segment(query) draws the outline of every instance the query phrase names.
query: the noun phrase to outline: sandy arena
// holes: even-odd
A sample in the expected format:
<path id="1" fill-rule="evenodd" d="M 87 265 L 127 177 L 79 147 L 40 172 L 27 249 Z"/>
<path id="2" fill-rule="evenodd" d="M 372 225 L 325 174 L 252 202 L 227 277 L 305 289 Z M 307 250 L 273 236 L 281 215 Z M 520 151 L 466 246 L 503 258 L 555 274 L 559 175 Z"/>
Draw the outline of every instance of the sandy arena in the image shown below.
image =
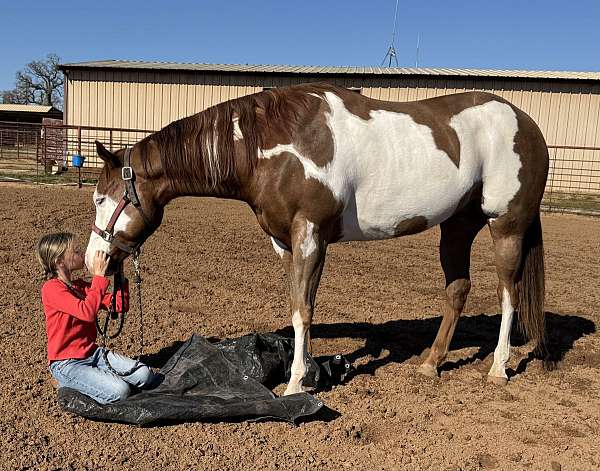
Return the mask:
<path id="1" fill-rule="evenodd" d="M 46 366 L 44 319 L 39 296 L 41 273 L 34 259 L 33 246 L 40 235 L 55 230 L 72 231 L 85 247 L 93 217 L 92 188 L 32 186 L 0 183 L 0 379 L 0 413 L 1 469 L 70 470 L 297 469 L 406 470 L 594 470 L 600 468 L 600 318 L 600 219 L 563 215 L 543 215 L 547 282 L 546 307 L 551 348 L 561 360 L 554 371 L 545 371 L 540 361 L 528 357 L 529 347 L 514 335 L 509 384 L 504 388 L 485 383 L 485 377 L 491 365 L 500 322 L 491 240 L 486 229 L 476 238 L 472 260 L 473 287 L 440 378 L 435 380 L 416 374 L 420 358 L 432 342 L 439 324 L 444 280 L 438 260 L 438 230 L 382 242 L 331 245 L 317 300 L 315 323 L 311 331 L 313 355 L 344 353 L 358 369 L 347 383 L 317 394 L 331 410 L 296 426 L 281 422 L 195 423 L 147 428 L 89 421 L 60 411 Z M 157 367 L 193 332 L 216 338 L 239 336 L 253 331 L 292 334 L 284 273 L 274 250 L 247 205 L 223 200 L 183 198 L 175 201 L 167 208 L 162 226 L 146 244 L 142 258 L 147 362 Z M 138 348 L 137 310 L 135 304 L 123 336 L 117 340 L 117 349 L 135 356 Z"/>

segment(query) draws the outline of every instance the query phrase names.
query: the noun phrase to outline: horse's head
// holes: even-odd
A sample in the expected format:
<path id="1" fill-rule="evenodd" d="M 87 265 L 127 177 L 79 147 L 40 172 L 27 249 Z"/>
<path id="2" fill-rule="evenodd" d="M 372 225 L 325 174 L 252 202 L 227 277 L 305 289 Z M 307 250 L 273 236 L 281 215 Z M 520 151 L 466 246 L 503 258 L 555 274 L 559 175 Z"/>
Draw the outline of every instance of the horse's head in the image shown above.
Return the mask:
<path id="1" fill-rule="evenodd" d="M 86 265 L 90 268 L 95 251 L 100 250 L 107 252 L 112 257 L 106 274 L 112 274 L 123 259 L 136 251 L 161 223 L 164 203 L 161 199 L 165 185 L 162 178 L 162 173 L 152 169 L 160 166 L 148 162 L 151 158 L 156 158 L 154 148 L 137 144 L 132 148 L 111 152 L 104 147 L 100 142 L 96 142 L 98 155 L 105 163 L 93 196 L 93 200 L 96 210 L 95 221 L 86 252 Z"/>

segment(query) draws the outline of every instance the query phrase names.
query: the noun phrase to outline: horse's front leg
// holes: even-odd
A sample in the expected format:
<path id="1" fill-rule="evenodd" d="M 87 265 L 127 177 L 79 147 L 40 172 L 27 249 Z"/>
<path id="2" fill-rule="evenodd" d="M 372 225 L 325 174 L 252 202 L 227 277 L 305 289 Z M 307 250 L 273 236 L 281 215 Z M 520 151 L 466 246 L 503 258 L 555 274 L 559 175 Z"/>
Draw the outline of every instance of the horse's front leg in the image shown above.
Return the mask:
<path id="1" fill-rule="evenodd" d="M 316 294 L 324 264 L 326 249 L 326 243 L 319 235 L 319 229 L 311 222 L 303 218 L 294 222 L 292 238 L 292 250 L 283 252 L 282 260 L 289 280 L 290 302 L 294 332 L 294 356 L 291 369 L 291 376 L 284 395 L 294 394 L 303 391 L 302 381 L 307 371 L 306 357 L 309 349 L 310 336 L 309 332 L 312 320 Z"/>

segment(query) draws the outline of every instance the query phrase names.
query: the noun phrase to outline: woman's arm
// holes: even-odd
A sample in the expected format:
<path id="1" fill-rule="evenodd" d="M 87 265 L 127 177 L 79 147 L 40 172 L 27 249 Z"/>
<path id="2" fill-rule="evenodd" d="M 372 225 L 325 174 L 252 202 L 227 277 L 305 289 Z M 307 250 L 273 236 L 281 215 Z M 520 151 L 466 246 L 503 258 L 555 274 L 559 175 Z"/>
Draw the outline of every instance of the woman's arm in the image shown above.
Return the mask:
<path id="1" fill-rule="evenodd" d="M 66 285 L 59 281 L 55 283 L 47 283 L 42 290 L 42 302 L 60 311 L 73 316 L 83 321 L 90 322 L 94 322 L 103 298 L 109 285 L 109 280 L 102 276 L 94 276 L 90 285 L 85 291 L 86 294 L 85 299 L 78 298 Z"/>

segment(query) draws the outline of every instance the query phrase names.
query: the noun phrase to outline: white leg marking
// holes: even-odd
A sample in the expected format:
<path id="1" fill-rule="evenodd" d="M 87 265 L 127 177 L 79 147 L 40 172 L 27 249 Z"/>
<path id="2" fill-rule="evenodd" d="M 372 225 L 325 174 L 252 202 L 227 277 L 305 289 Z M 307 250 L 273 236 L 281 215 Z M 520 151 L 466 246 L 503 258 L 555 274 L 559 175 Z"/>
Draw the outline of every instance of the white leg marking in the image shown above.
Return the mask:
<path id="1" fill-rule="evenodd" d="M 308 258 L 317 248 L 316 241 L 315 243 L 313 231 L 314 229 L 314 224 L 307 220 L 306 225 L 306 233 L 305 238 L 300 246 L 304 259 Z"/>
<path id="2" fill-rule="evenodd" d="M 285 392 L 284 395 L 287 395 L 297 393 L 304 391 L 301 383 L 307 369 L 305 359 L 307 348 L 308 335 L 308 330 L 304 325 L 299 311 L 295 310 L 292 317 L 292 322 L 294 329 L 295 336 L 294 343 L 294 356 L 291 371 L 291 377 Z"/>
<path id="3" fill-rule="evenodd" d="M 488 374 L 491 376 L 507 379 L 505 368 L 510 356 L 510 336 L 514 313 L 514 309 L 511 302 L 508 290 L 505 287 L 503 291 L 502 308 L 502 318 L 498 343 L 494 353 L 494 362 Z"/>
<path id="4" fill-rule="evenodd" d="M 272 245 L 275 251 L 279 256 L 281 258 L 283 258 L 286 249 L 287 250 L 288 250 L 287 246 L 277 239 L 273 237 L 271 237 L 271 239 Z"/>

